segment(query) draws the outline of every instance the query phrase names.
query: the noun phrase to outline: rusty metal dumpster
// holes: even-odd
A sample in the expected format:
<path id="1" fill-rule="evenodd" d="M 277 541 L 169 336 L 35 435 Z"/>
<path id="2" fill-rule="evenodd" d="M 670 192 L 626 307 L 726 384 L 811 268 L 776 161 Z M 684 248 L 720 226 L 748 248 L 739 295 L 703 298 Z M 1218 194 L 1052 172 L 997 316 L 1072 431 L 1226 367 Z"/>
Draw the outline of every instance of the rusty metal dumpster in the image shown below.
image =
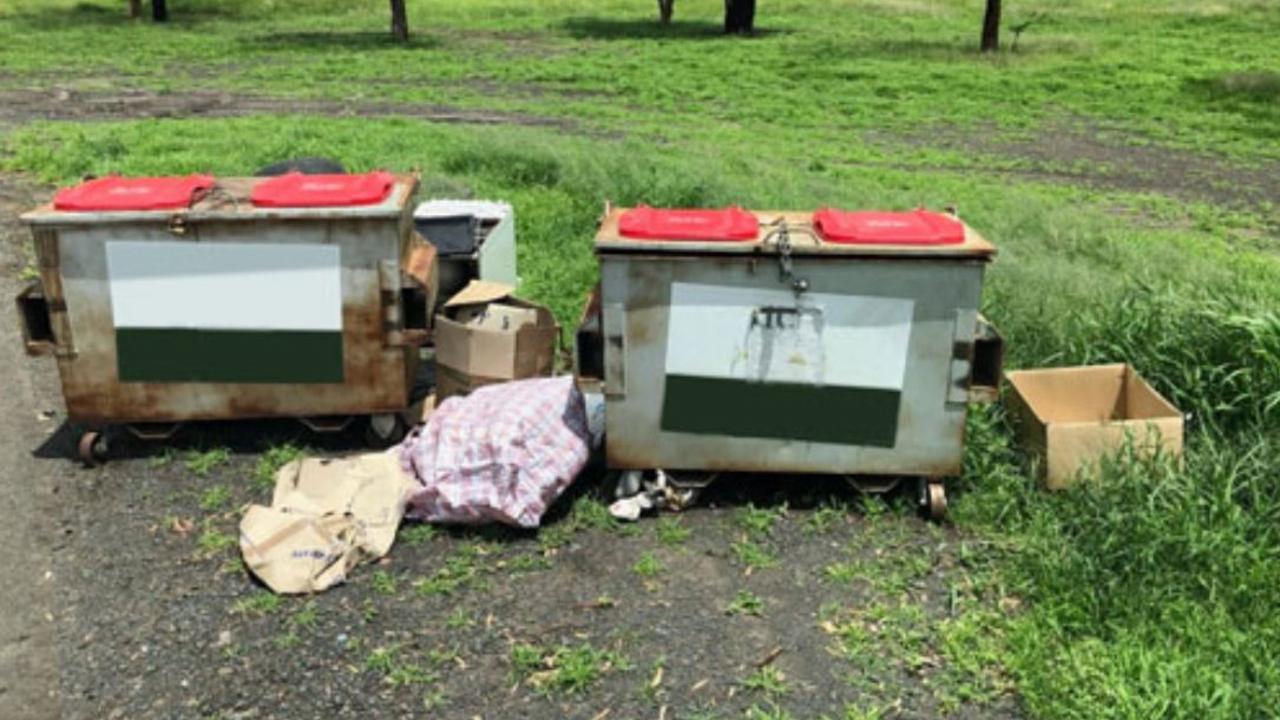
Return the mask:
<path id="1" fill-rule="evenodd" d="M 989 398 L 999 372 L 1000 339 L 978 316 L 984 268 L 996 249 L 965 224 L 944 216 L 925 218 L 955 235 L 935 242 L 882 234 L 908 214 L 853 218 L 872 230 L 869 242 L 843 241 L 833 221 L 824 230 L 815 213 L 725 211 L 721 214 L 683 211 L 653 220 L 641 210 L 608 209 L 595 240 L 601 279 L 578 336 L 584 348 L 599 347 L 597 364 L 580 348 L 578 368 L 599 367 L 606 410 L 606 452 L 609 468 L 632 472 L 662 468 L 671 480 L 698 487 L 726 471 L 843 475 L 863 489 L 884 490 L 906 477 L 917 481 L 926 512 L 936 518 L 946 512 L 944 479 L 960 475 L 967 405 L 971 396 Z"/>
<path id="2" fill-rule="evenodd" d="M 40 278 L 17 299 L 28 353 L 56 356 L 69 420 L 89 427 L 80 444 L 85 459 L 103 451 L 101 428 L 120 423 L 143 437 L 166 437 L 184 421 L 295 416 L 317 430 L 337 430 L 356 416 L 372 416 L 375 435 L 394 435 L 398 414 L 408 406 L 425 328 L 406 327 L 403 300 L 417 281 L 404 272 L 421 241 L 412 233 L 411 209 L 418 180 L 408 175 L 392 177 L 384 199 L 363 205 L 319 207 L 264 207 L 249 200 L 260 178 L 221 178 L 189 206 L 158 210 L 65 211 L 46 205 L 22 216 L 33 236 Z"/>

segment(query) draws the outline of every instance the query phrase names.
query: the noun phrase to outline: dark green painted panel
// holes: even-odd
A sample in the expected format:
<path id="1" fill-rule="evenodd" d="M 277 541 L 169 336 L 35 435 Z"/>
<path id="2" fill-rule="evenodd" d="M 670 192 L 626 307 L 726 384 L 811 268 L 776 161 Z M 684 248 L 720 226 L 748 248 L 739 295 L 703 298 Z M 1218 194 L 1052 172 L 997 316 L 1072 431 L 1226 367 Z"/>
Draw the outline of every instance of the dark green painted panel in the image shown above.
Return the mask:
<path id="1" fill-rule="evenodd" d="M 116 328 L 119 379 L 123 382 L 296 383 L 339 383 L 343 381 L 342 333 L 334 331 L 159 329 Z"/>
<path id="2" fill-rule="evenodd" d="M 879 447 L 893 447 L 896 439 L 901 393 L 895 390 L 779 383 L 762 383 L 720 378 L 667 375 L 661 424 L 663 430 L 688 433 L 799 440 Z"/>

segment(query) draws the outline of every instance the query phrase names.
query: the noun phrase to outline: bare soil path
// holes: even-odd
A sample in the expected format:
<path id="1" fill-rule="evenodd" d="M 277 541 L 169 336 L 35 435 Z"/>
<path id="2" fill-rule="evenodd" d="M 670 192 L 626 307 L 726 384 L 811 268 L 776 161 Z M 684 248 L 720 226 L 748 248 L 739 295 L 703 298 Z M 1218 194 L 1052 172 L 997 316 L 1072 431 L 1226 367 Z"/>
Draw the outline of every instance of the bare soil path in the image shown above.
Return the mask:
<path id="1" fill-rule="evenodd" d="M 58 582 L 51 565 L 51 549 L 57 541 L 58 492 L 67 466 L 42 461 L 31 454 L 57 426 L 56 415 L 46 415 L 44 411 L 60 409 L 59 398 L 50 366 L 30 362 L 24 354 L 13 311 L 0 313 L 0 368 L 4 368 L 5 388 L 0 394 L 0 569 L 0 696 L 0 717 L 12 720 L 56 717 L 60 710 L 55 643 L 53 598 Z M 31 205 L 36 193 L 33 187 L 0 173 L 0 296 L 7 300 L 19 291 L 18 272 L 23 264 L 17 239 L 26 234 L 17 221 L 17 212 Z"/>

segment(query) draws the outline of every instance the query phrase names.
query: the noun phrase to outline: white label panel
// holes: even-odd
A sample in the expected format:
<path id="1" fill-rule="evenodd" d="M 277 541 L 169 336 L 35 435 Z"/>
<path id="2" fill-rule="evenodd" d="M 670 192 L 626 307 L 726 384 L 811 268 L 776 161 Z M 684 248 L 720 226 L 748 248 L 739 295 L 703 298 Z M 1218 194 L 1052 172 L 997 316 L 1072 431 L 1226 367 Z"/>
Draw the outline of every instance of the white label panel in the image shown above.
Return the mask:
<path id="1" fill-rule="evenodd" d="M 799 298 L 789 291 L 687 283 L 673 283 L 665 373 L 671 375 L 901 390 L 903 385 L 915 302 L 909 299 L 804 292 Z"/>
<path id="2" fill-rule="evenodd" d="M 106 243 L 106 258 L 115 327 L 144 328 L 329 330 L 342 330 L 342 297 L 340 251 L 338 245 L 114 241 Z"/>

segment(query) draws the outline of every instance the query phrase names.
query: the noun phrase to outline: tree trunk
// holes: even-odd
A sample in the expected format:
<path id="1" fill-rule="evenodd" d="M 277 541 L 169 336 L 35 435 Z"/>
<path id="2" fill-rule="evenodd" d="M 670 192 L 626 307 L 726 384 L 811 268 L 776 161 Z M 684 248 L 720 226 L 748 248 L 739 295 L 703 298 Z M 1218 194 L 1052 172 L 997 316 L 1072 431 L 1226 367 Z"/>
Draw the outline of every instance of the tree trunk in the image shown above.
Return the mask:
<path id="1" fill-rule="evenodd" d="M 140 17 L 142 4 L 141 0 L 129 0 L 129 18 L 136 18 Z"/>
<path id="2" fill-rule="evenodd" d="M 730 34 L 750 34 L 753 30 L 756 0 L 725 0 L 725 33 Z"/>
<path id="3" fill-rule="evenodd" d="M 981 52 L 996 52 L 999 48 L 999 35 L 1001 15 L 1001 0 L 987 0 L 981 39 Z"/>
<path id="4" fill-rule="evenodd" d="M 152 4 L 152 17 L 154 22 L 164 22 L 168 20 L 168 16 L 166 0 L 151 0 Z"/>
<path id="5" fill-rule="evenodd" d="M 658 0 L 659 13 L 659 17 L 661 24 L 666 25 L 670 24 L 673 14 L 674 4 L 674 0 Z"/>
<path id="6" fill-rule="evenodd" d="M 401 42 L 406 42 L 409 35 L 406 10 L 404 0 L 390 0 L 391 10 L 391 33 L 394 40 Z"/>

